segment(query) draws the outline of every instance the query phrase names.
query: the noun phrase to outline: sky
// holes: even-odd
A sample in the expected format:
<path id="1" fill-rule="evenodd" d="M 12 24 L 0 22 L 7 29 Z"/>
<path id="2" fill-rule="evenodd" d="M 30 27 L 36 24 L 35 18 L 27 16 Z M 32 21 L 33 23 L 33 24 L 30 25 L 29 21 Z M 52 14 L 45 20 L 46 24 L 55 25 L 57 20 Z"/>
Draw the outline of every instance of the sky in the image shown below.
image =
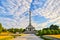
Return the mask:
<path id="1" fill-rule="evenodd" d="M 31 15 L 32 23 L 33 27 L 35 27 L 35 29 L 41 29 L 49 27 L 51 24 L 58 25 L 60 26 L 60 0 L 0 0 L 0 23 L 2 23 L 3 27 L 6 28 L 26 28 L 29 24 L 29 11 L 31 11 L 32 17 Z"/>

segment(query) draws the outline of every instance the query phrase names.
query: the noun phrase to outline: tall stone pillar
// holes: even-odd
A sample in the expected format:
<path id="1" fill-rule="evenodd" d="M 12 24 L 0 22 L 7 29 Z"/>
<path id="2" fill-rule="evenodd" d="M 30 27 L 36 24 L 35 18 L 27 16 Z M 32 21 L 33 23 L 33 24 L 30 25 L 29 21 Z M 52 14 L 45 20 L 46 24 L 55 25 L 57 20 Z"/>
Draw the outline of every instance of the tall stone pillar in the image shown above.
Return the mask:
<path id="1" fill-rule="evenodd" d="M 25 30 L 27 30 L 23 33 L 30 34 L 35 34 L 35 28 L 32 26 L 31 21 L 31 11 L 29 11 L 29 23 L 28 28 L 27 26 Z"/>

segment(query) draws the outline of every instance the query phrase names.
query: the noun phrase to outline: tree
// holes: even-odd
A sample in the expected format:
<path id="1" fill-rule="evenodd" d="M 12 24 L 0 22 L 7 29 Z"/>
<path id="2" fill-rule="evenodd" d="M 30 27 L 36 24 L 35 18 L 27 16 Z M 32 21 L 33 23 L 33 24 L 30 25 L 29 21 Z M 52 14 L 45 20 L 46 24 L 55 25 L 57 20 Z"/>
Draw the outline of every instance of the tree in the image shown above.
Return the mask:
<path id="1" fill-rule="evenodd" d="M 53 33 L 51 31 L 50 29 L 49 29 L 47 30 L 46 30 L 48 35 Z"/>
<path id="2" fill-rule="evenodd" d="M 40 36 L 42 35 L 42 31 L 40 30 L 36 32 L 38 33 L 35 35 Z"/>
<path id="3" fill-rule="evenodd" d="M 14 29 L 12 28 L 6 30 L 8 30 L 8 31 L 13 33 L 14 31 Z"/>
<path id="4" fill-rule="evenodd" d="M 1 22 L 0 25 L 0 32 L 2 32 L 3 28 Z"/>
<path id="5" fill-rule="evenodd" d="M 14 33 L 19 32 L 19 30 L 20 29 L 16 28 L 14 29 Z"/>
<path id="6" fill-rule="evenodd" d="M 50 29 L 56 30 L 59 29 L 59 26 L 55 25 L 52 24 L 50 27 Z"/>
<path id="7" fill-rule="evenodd" d="M 1 29 L 3 29 L 2 32 L 7 32 L 7 29 L 3 28 Z"/>
<path id="8" fill-rule="evenodd" d="M 49 30 L 49 28 L 43 28 L 43 30 Z"/>
<path id="9" fill-rule="evenodd" d="M 55 34 L 55 30 L 51 30 L 52 34 Z"/>
<path id="10" fill-rule="evenodd" d="M 57 30 L 55 30 L 55 34 L 59 34 L 59 31 Z"/>
<path id="11" fill-rule="evenodd" d="M 58 31 L 60 35 L 60 28 Z"/>

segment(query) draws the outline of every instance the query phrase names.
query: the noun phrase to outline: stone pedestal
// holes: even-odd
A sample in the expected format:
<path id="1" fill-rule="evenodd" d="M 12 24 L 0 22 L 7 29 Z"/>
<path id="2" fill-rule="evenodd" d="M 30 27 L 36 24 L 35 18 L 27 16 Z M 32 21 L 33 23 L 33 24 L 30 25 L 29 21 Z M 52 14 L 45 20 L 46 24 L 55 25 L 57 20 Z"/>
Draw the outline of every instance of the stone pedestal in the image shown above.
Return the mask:
<path id="1" fill-rule="evenodd" d="M 36 33 L 35 29 L 32 25 L 28 25 L 30 26 L 26 27 L 25 31 L 26 30 L 24 33 L 29 34 L 35 34 Z"/>

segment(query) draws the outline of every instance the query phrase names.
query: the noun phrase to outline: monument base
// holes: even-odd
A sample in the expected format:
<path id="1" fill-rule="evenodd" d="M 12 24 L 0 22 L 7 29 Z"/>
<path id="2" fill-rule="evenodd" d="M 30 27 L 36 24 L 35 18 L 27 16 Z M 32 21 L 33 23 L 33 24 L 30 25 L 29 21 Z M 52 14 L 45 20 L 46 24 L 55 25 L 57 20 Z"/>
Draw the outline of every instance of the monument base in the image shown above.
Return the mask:
<path id="1" fill-rule="evenodd" d="M 23 33 L 28 34 L 35 34 L 37 32 L 35 31 L 26 31 Z"/>

